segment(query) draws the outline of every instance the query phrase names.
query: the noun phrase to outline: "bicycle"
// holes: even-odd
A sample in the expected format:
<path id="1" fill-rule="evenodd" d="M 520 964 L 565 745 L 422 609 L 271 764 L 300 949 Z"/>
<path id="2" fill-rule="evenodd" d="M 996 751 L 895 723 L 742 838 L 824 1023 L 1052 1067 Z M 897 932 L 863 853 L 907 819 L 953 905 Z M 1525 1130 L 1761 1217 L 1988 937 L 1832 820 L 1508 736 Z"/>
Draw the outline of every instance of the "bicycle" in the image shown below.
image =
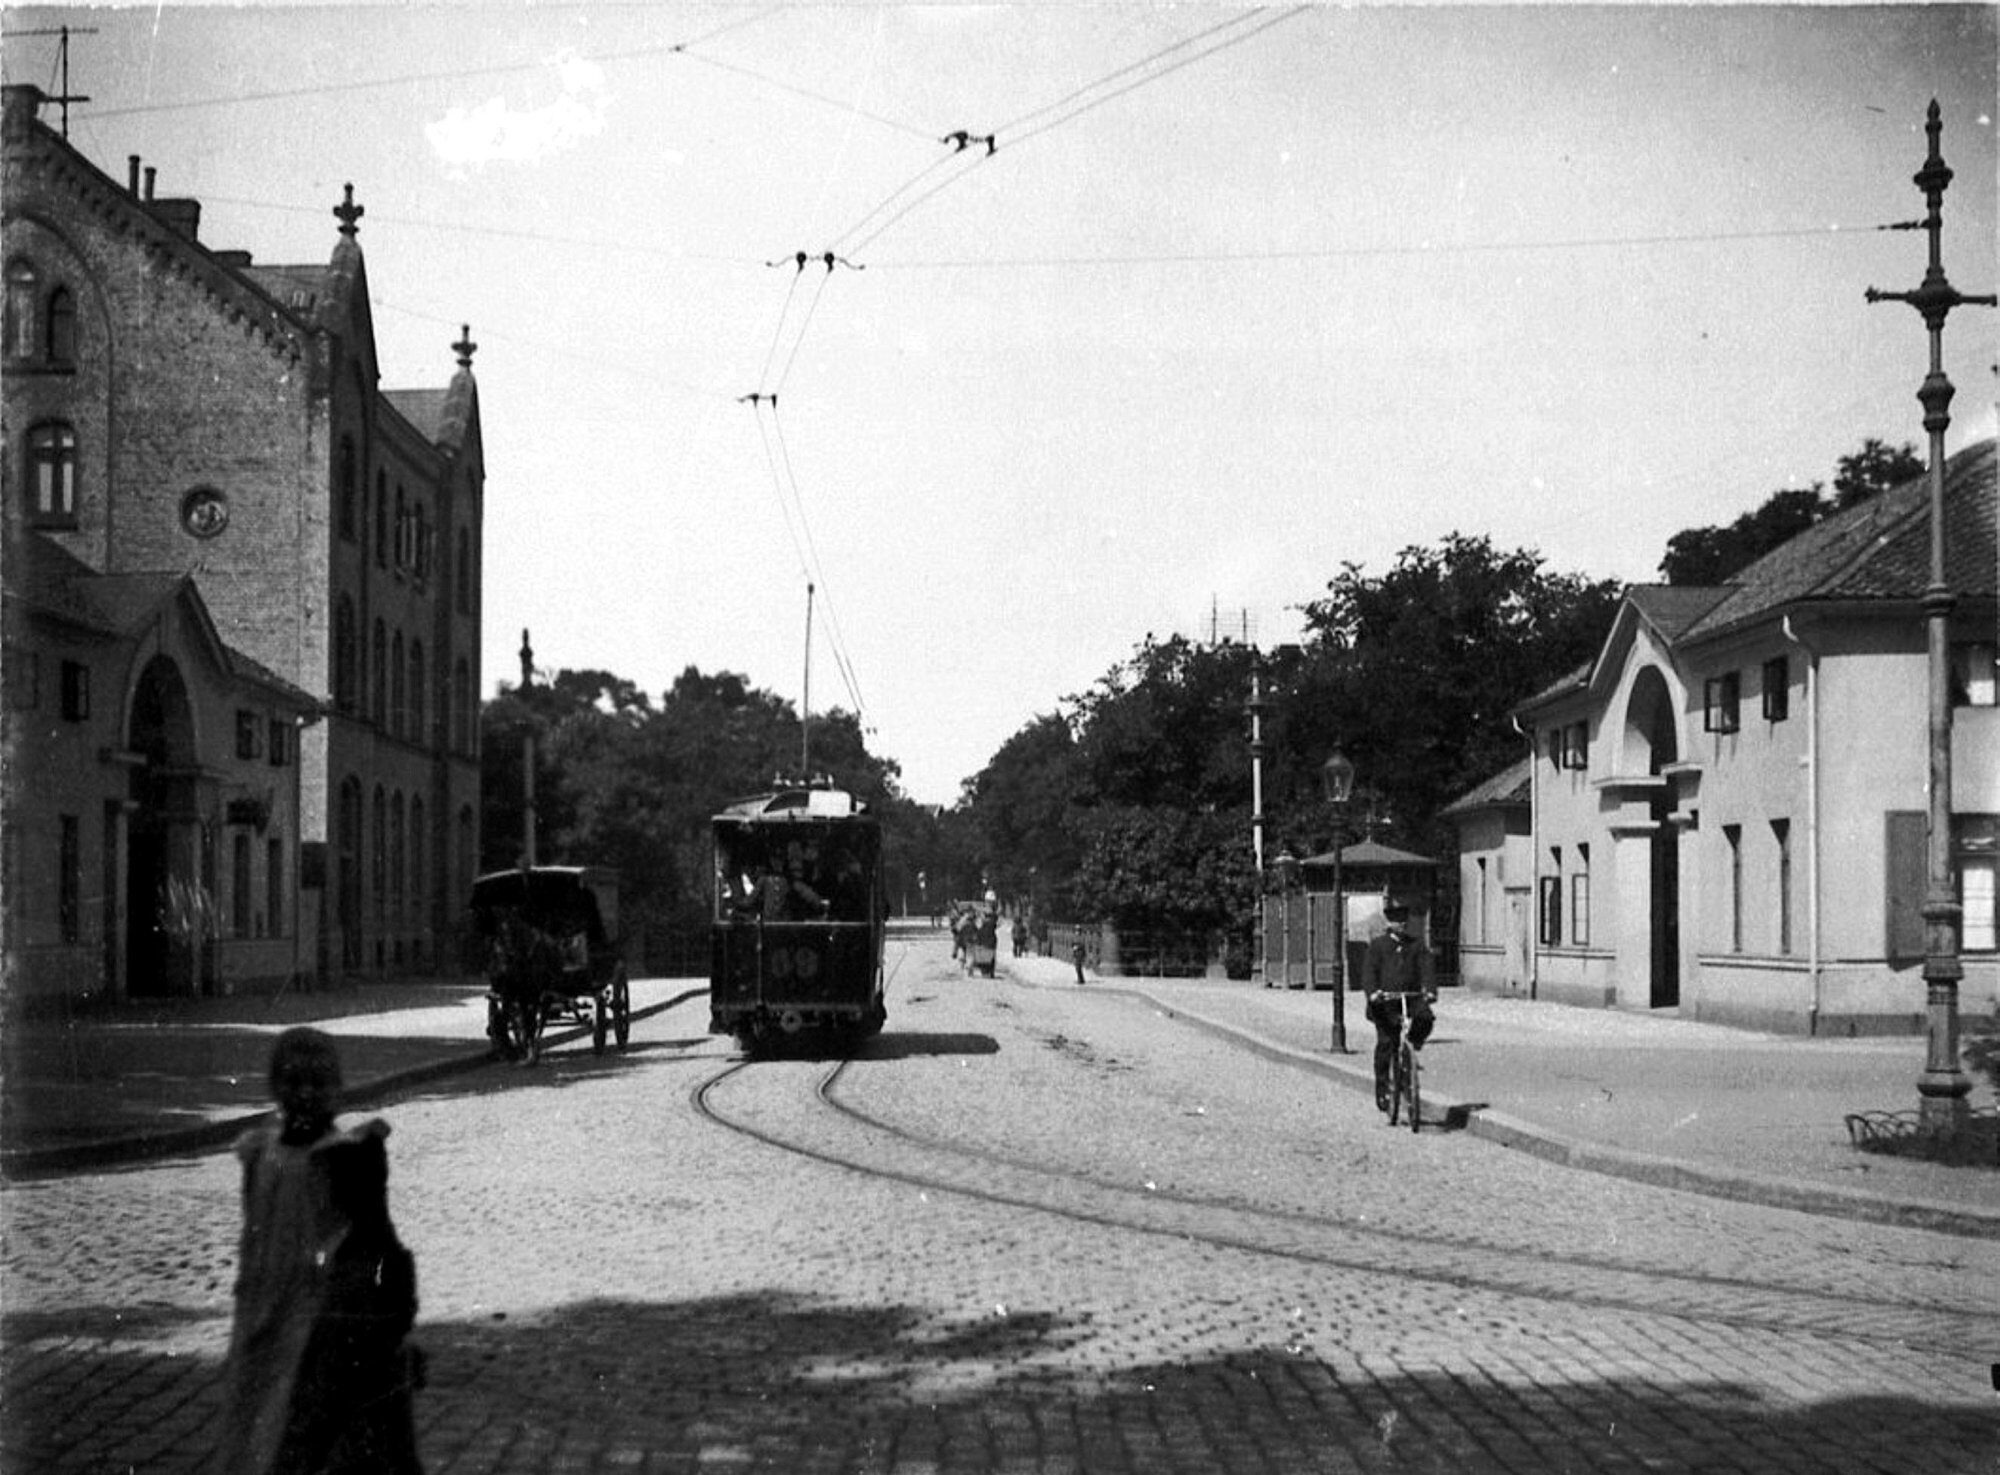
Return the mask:
<path id="1" fill-rule="evenodd" d="M 1413 1134 L 1420 1131 L 1422 1118 L 1419 1052 L 1410 1044 L 1409 1031 L 1412 1014 L 1407 1002 L 1412 995 L 1402 992 L 1381 991 L 1370 996 L 1370 1002 L 1386 1004 L 1393 1000 L 1398 1017 L 1398 1040 L 1391 1062 L 1388 1101 L 1389 1122 L 1392 1127 L 1400 1124 L 1400 1119 L 1406 1109 L 1409 1127 Z"/>

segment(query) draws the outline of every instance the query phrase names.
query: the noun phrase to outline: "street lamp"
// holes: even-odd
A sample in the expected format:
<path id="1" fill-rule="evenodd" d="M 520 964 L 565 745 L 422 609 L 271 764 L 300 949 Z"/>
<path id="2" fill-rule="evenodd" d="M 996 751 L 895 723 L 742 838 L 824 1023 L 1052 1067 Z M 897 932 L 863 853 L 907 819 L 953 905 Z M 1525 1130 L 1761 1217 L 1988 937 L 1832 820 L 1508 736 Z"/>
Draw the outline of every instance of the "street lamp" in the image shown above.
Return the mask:
<path id="1" fill-rule="evenodd" d="M 1353 763 L 1337 748 L 1321 767 L 1322 786 L 1334 812 L 1333 850 L 1335 927 L 1334 931 L 1333 1002 L 1331 1048 L 1333 1053 L 1348 1053 L 1344 1015 L 1345 973 L 1345 913 L 1342 862 L 1346 809 L 1352 794 L 1355 772 Z"/>
<path id="2" fill-rule="evenodd" d="M 1995 295 L 1961 295 L 1948 281 L 1941 261 L 1942 197 L 1954 174 L 1941 157 L 1941 110 L 1934 98 L 1927 113 L 1928 155 L 1913 181 L 1925 194 L 1927 204 L 1928 268 L 1920 288 L 1909 292 L 1865 291 L 1867 302 L 1903 301 L 1918 309 L 1929 331 L 1929 372 L 1917 392 L 1929 441 L 1929 580 L 1921 599 L 1926 618 L 1929 762 L 1928 772 L 1927 885 L 1921 912 L 1925 925 L 1924 976 L 1928 1022 L 1926 1067 L 1918 1082 L 1920 1124 L 1931 1135 L 1949 1137 L 1965 1125 L 1971 1081 L 1960 1065 L 1958 1021 L 1962 915 L 1951 863 L 1952 712 L 1949 627 L 1955 600 L 1945 575 L 1945 437 L 1954 387 L 1943 369 L 1942 335 L 1949 312 L 1960 305 L 1997 305 Z"/>
<path id="3" fill-rule="evenodd" d="M 1288 847 L 1283 847 L 1273 863 L 1279 878 L 1283 898 L 1280 916 L 1282 947 L 1282 978 L 1286 988 L 1292 987 L 1290 948 L 1291 934 L 1289 913 L 1291 894 L 1296 884 L 1300 862 Z"/>

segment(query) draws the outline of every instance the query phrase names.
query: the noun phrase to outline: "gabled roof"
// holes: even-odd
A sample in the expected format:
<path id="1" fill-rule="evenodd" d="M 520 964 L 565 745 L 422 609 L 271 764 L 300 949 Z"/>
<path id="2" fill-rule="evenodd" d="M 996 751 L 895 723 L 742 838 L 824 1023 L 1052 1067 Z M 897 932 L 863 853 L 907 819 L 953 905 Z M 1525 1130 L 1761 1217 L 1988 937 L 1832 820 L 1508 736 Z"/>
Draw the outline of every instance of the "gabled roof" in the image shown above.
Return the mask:
<path id="1" fill-rule="evenodd" d="M 1927 473 L 1818 523 L 1752 563 L 1731 580 L 1727 596 L 1683 631 L 1676 644 L 1710 639 L 1799 603 L 1914 602 L 1929 582 L 1929 481 Z M 1945 470 L 1945 578 L 1954 595 L 1992 599 L 1996 592 L 1996 442 L 1988 440 L 1964 448 L 1948 460 Z"/>
<path id="2" fill-rule="evenodd" d="M 1441 812 L 1445 816 L 1465 814 L 1484 809 L 1527 806 L 1531 801 L 1532 759 L 1524 756 L 1499 773 L 1479 784 L 1446 806 Z"/>
<path id="3" fill-rule="evenodd" d="M 1728 586 L 1634 585 L 1625 590 L 1625 596 L 1639 615 L 1669 644 L 1674 643 L 1719 603 L 1730 596 L 1732 589 Z"/>
<path id="4" fill-rule="evenodd" d="M 191 573 L 169 571 L 100 574 L 51 539 L 32 531 L 13 546 L 6 596 L 21 603 L 28 611 L 113 639 L 132 639 L 153 623 L 168 606 L 179 602 L 216 665 L 239 679 L 263 688 L 305 711 L 319 708 L 323 702 L 222 640 Z"/>

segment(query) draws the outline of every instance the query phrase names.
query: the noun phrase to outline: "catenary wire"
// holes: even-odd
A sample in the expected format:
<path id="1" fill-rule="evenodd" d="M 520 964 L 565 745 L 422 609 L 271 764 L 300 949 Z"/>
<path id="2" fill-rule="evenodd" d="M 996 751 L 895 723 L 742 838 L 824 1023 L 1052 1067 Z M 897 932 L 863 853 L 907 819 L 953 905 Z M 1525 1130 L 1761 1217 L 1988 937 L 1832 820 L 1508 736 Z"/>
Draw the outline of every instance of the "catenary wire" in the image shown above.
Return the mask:
<path id="1" fill-rule="evenodd" d="M 770 420 L 779 450 L 779 455 L 805 537 L 806 550 L 811 560 L 811 573 L 816 576 L 826 602 L 831 646 L 838 669 L 854 703 L 857 720 L 863 717 L 865 709 L 846 649 L 835 603 L 820 560 L 794 470 L 777 405 L 772 397 Z"/>

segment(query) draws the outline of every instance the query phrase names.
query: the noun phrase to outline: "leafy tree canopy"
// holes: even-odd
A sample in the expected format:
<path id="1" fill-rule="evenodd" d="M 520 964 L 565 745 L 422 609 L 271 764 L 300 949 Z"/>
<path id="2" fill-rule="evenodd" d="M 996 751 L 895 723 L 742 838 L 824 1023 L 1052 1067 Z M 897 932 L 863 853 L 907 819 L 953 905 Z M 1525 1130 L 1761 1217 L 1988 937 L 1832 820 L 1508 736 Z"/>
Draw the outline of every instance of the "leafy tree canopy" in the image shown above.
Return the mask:
<path id="1" fill-rule="evenodd" d="M 1826 497 L 1823 483 L 1815 482 L 1808 488 L 1778 490 L 1757 508 L 1738 517 L 1730 524 L 1686 529 L 1671 537 L 1658 568 L 1667 583 L 1682 586 L 1717 585 L 1728 581 L 1749 564 L 1834 513 L 1857 505 L 1924 471 L 1924 463 L 1910 444 L 1891 448 L 1879 439 L 1869 438 L 1858 451 L 1839 459 L 1833 498 Z"/>
<path id="2" fill-rule="evenodd" d="M 603 863 L 620 869 L 627 927 L 697 930 L 709 914 L 709 821 L 732 800 L 767 789 L 781 775 L 797 775 L 802 761 L 874 806 L 883 819 L 890 856 L 907 858 L 921 812 L 900 793 L 896 764 L 869 754 L 859 722 L 844 710 L 814 715 L 808 744 L 792 704 L 733 672 L 706 674 L 690 665 L 656 703 L 630 681 L 596 670 L 561 670 L 528 686 L 503 689 L 482 711 L 485 865 L 489 869 L 515 865 L 524 847 L 525 758 L 532 738 L 535 767 L 537 858 L 543 863 Z"/>

